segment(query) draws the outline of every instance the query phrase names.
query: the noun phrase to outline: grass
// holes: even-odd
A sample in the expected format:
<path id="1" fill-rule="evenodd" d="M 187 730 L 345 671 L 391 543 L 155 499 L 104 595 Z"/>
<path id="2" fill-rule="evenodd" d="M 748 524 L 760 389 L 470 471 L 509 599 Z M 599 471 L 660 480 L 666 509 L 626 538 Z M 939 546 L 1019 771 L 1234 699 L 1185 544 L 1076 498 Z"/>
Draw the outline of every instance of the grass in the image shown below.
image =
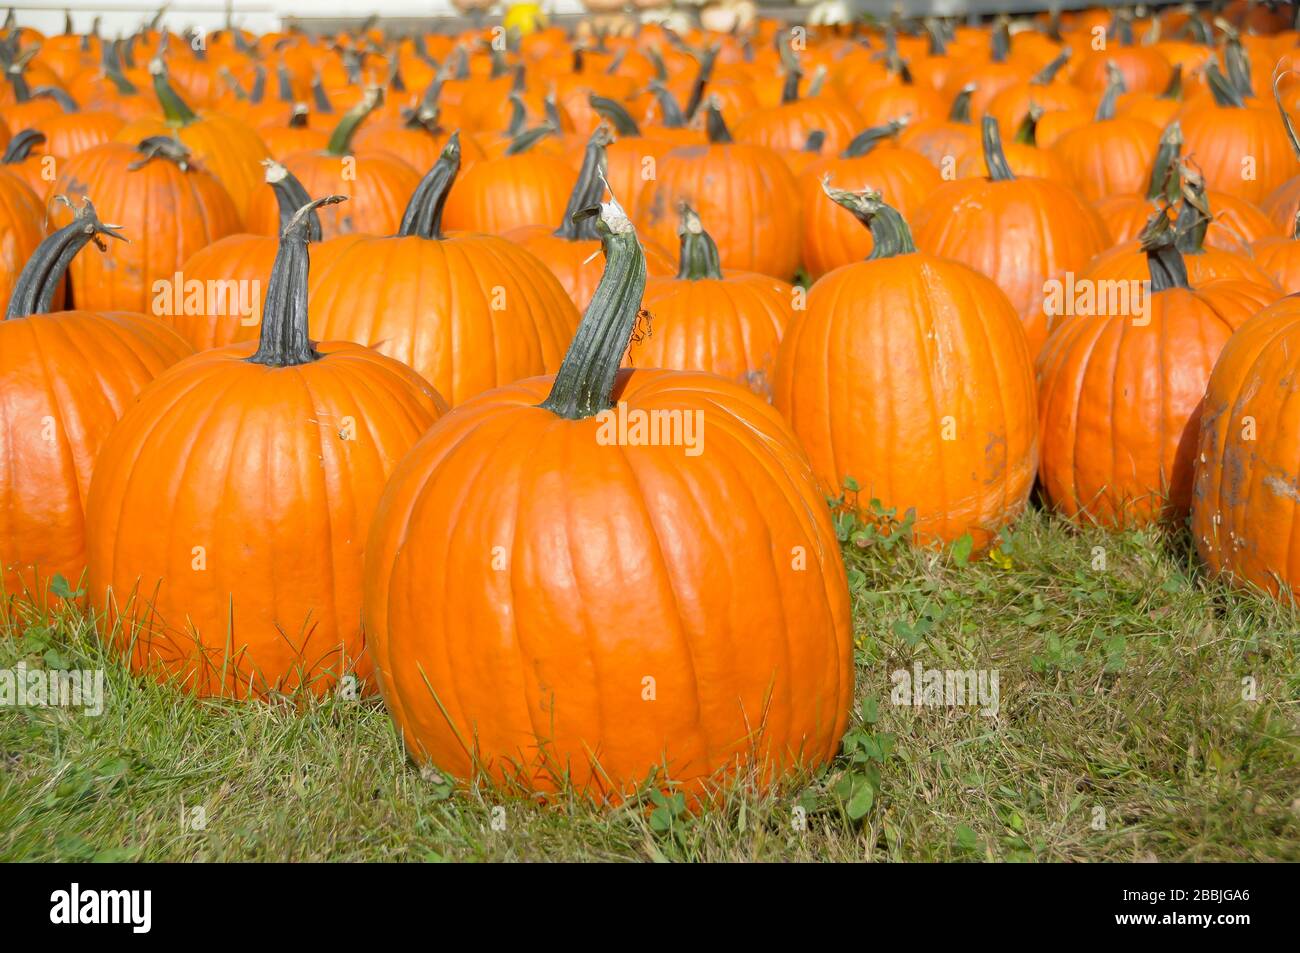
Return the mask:
<path id="1" fill-rule="evenodd" d="M 854 601 L 859 702 L 840 758 L 822 774 L 777 793 L 737 784 L 714 809 L 693 816 L 662 795 L 604 813 L 569 799 L 545 807 L 480 788 L 461 790 L 408 762 L 381 704 L 340 699 L 263 705 L 198 700 L 129 676 L 101 648 L 87 620 L 69 609 L 0 641 L 0 664 L 107 669 L 106 712 L 96 719 L 64 708 L 0 708 L 0 859 L 11 860 L 1003 860 L 1300 860 L 1300 666 L 1296 610 L 1263 597 L 1230 591 L 1199 573 L 1185 535 L 1151 531 L 1111 535 L 1075 528 L 1035 510 L 1008 532 L 991 558 L 968 564 L 962 555 L 892 547 L 856 526 L 842 527 Z M 925 667 L 998 671 L 999 712 L 992 718 L 973 707 L 917 707 L 891 704 L 891 672 Z"/>

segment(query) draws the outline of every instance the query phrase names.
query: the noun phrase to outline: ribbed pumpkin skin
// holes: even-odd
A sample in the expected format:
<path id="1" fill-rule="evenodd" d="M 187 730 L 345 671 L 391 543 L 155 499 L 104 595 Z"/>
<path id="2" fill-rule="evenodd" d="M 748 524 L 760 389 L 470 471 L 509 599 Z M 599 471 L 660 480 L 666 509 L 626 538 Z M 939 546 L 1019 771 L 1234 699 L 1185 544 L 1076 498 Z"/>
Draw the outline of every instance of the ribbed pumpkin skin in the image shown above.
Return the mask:
<path id="1" fill-rule="evenodd" d="M 562 286 L 541 261 L 503 239 L 487 235 L 454 235 L 438 242 L 416 237 L 360 240 L 313 268 L 309 278 L 311 337 L 318 340 L 349 340 L 370 346 L 413 367 L 454 406 L 479 393 L 533 375 L 556 371 L 577 326 L 579 315 Z"/>
<path id="2" fill-rule="evenodd" d="M 5 595 L 30 593 L 41 603 L 45 586 L 56 572 L 76 584 L 86 567 L 84 504 L 95 462 L 107 435 L 141 389 L 165 369 L 191 353 L 190 347 L 173 331 L 138 314 L 71 311 L 0 321 L 0 466 L 0 557 Z"/>
<path id="3" fill-rule="evenodd" d="M 1269 236 L 1256 241 L 1252 246 L 1255 262 L 1279 287 L 1282 293 L 1287 295 L 1300 293 L 1300 241 L 1290 238 Z"/>
<path id="4" fill-rule="evenodd" d="M 570 240 L 555 235 L 553 226 L 534 225 L 512 230 L 502 237 L 529 252 L 543 262 L 560 283 L 580 313 L 586 309 L 603 273 L 604 262 L 598 240 Z M 648 274 L 658 276 L 670 276 L 676 273 L 676 264 L 666 252 L 653 243 L 646 242 L 642 245 L 646 258 Z"/>
<path id="5" fill-rule="evenodd" d="M 1085 124 L 1062 135 L 1052 146 L 1070 170 L 1081 194 L 1089 201 L 1096 201 L 1110 195 L 1144 192 L 1158 148 L 1161 131 L 1157 126 L 1140 119 L 1122 117 Z"/>
<path id="6" fill-rule="evenodd" d="M 956 262 L 918 253 L 853 264 L 830 273 L 809 290 L 806 312 L 798 313 L 784 336 L 776 367 L 774 404 L 790 422 L 829 493 L 838 496 L 846 476 L 858 481 L 861 502 L 877 498 L 887 507 L 916 508 L 916 535 L 921 542 L 951 541 L 969 531 L 978 549 L 1024 509 L 1037 467 L 1037 426 L 1031 357 L 1015 309 L 991 280 Z M 944 440 L 944 417 L 953 417 L 955 440 Z"/>
<path id="7" fill-rule="evenodd" d="M 131 238 L 130 243 L 114 242 L 105 254 L 80 254 L 68 267 L 76 307 L 91 310 L 125 310 L 150 314 L 156 280 L 172 281 L 177 270 L 192 253 L 216 240 L 239 230 L 239 217 L 231 198 L 218 180 L 195 165 L 184 171 L 166 158 L 154 158 L 138 168 L 129 167 L 143 157 L 133 148 L 121 143 L 105 143 L 62 163 L 52 194 L 64 194 L 75 201 L 85 194 L 95 197 L 102 220 L 120 225 Z M 49 206 L 52 229 L 70 223 L 74 212 L 59 202 Z"/>
<path id="8" fill-rule="evenodd" d="M 666 248 L 677 247 L 677 210 L 682 201 L 693 208 L 709 226 L 710 233 L 719 248 L 723 268 L 764 273 L 787 281 L 793 277 L 799 263 L 800 210 L 798 188 L 790 169 L 776 152 L 761 146 L 730 144 L 680 147 L 669 152 L 657 163 L 657 177 L 644 185 L 637 207 L 637 232 Z"/>
<path id="9" fill-rule="evenodd" d="M 686 280 L 673 277 L 649 278 L 641 306 L 650 313 L 650 333 L 630 346 L 627 359 L 632 367 L 704 371 L 738 382 L 764 398 L 771 399 L 772 377 L 781 338 L 793 316 L 794 290 L 791 285 L 768 276 L 750 273 L 728 273 L 721 279 Z"/>
<path id="10" fill-rule="evenodd" d="M 448 196 L 443 215 L 445 229 L 503 234 L 513 229 L 529 225 L 548 224 L 552 226 L 563 218 L 568 198 L 577 178 L 577 169 L 562 159 L 533 151 L 476 162 L 465 167 Z"/>
<path id="11" fill-rule="evenodd" d="M 270 153 L 254 129 L 237 118 L 212 113 L 188 125 L 178 127 L 156 119 L 138 120 L 120 128 L 114 137 L 116 141 L 133 146 L 146 137 L 158 135 L 175 136 L 190 149 L 195 159 L 221 182 L 232 199 L 241 221 L 246 220 L 252 201 L 263 189 L 264 182 L 262 160 L 270 157 Z"/>
<path id="12" fill-rule="evenodd" d="M 186 690 L 201 695 L 260 696 L 270 689 L 290 691 L 305 683 L 322 693 L 347 669 L 363 680 L 371 673 L 360 626 L 362 551 L 380 493 L 395 465 L 444 410 L 440 398 L 408 367 L 348 342 L 319 345 L 323 359 L 296 367 L 274 368 L 246 362 L 256 345 L 247 342 L 195 355 L 158 379 L 128 412 L 103 447 L 87 505 L 89 592 L 93 607 L 107 610 L 104 632 L 113 632 L 122 648 L 133 637 L 132 669 L 178 679 Z M 194 568 L 201 554 L 206 568 Z"/>
<path id="13" fill-rule="evenodd" d="M 308 196 L 345 195 L 348 201 L 318 210 L 323 239 L 327 240 L 342 235 L 388 235 L 397 231 L 407 204 L 420 180 L 420 174 L 399 158 L 383 152 L 361 152 L 343 158 L 319 152 L 303 152 L 284 157 L 283 164 L 302 184 Z M 278 236 L 280 229 L 280 212 L 273 190 L 262 187 L 252 197 L 246 221 L 247 231 L 260 235 Z"/>
<path id="14" fill-rule="evenodd" d="M 45 212 L 40 199 L 24 180 L 15 175 L 0 175 L 0 302 L 8 303 L 19 275 L 45 234 L 44 228 Z"/>
<path id="15" fill-rule="evenodd" d="M 1067 271 L 1082 271 L 1094 257 L 1111 245 L 1105 225 L 1096 211 L 1065 186 L 1042 179 L 1024 178 L 997 182 L 981 178 L 947 182 L 926 201 L 914 217 L 913 230 L 918 249 L 961 262 L 992 279 L 1002 289 L 1021 318 L 1032 357 L 1038 354 L 1047 336 L 1047 319 L 1043 312 L 1044 282 Z"/>
<path id="16" fill-rule="evenodd" d="M 36 128 L 46 136 L 46 141 L 34 148 L 34 152 L 58 156 L 75 156 L 95 146 L 112 140 L 125 123 L 119 116 L 108 112 L 91 111 L 62 114 L 41 121 Z"/>
<path id="17" fill-rule="evenodd" d="M 1292 176 L 1295 166 L 1295 158 L 1279 116 L 1275 109 L 1221 107 L 1211 104 L 1186 109 L 1180 120 L 1184 136 L 1184 153 L 1194 160 L 1202 171 L 1208 188 L 1230 194 L 1256 204 L 1262 203 Z M 1253 158 L 1253 179 L 1243 178 L 1244 160 Z"/>
<path id="18" fill-rule="evenodd" d="M 822 189 L 822 178 L 828 173 L 835 188 L 857 191 L 869 188 L 879 191 L 887 202 L 908 219 L 943 182 L 937 169 L 918 152 L 880 144 L 864 156 L 847 158 L 837 156 L 819 160 L 805 169 L 798 179 L 799 200 L 802 212 L 801 253 L 804 270 L 815 280 L 835 268 L 865 259 L 873 249 L 871 234 L 851 213 L 825 198 Z"/>
<path id="19" fill-rule="evenodd" d="M 1134 327 L 1132 315 L 1067 318 L 1052 334 L 1040 358 L 1038 367 L 1042 486 L 1051 505 L 1069 519 L 1116 527 L 1141 526 L 1164 518 L 1177 520 L 1188 513 L 1200 403 L 1217 356 L 1233 331 L 1264 306 L 1270 291 L 1244 281 L 1209 282 L 1195 291 L 1176 288 L 1150 294 L 1150 324 Z"/>
<path id="20" fill-rule="evenodd" d="M 1240 582 L 1256 585 L 1277 596 L 1281 583 L 1295 589 L 1300 586 L 1300 522 L 1295 518 L 1300 492 L 1300 426 L 1291 400 L 1300 360 L 1300 308 L 1293 296 L 1270 306 L 1242 326 L 1225 346 L 1211 374 L 1205 398 L 1195 458 L 1191 528 L 1197 551 L 1212 571 L 1229 573 Z"/>
<path id="21" fill-rule="evenodd" d="M 750 392 L 710 375 L 641 370 L 623 373 L 616 396 L 632 409 L 702 411 L 705 452 L 688 457 L 681 446 L 602 446 L 596 417 L 570 422 L 536 406 L 549 394 L 550 377 L 522 381 L 467 403 L 440 421 L 395 472 L 376 516 L 367 554 L 365 625 L 383 696 L 413 756 L 461 778 L 475 770 L 458 737 L 477 747 L 478 766 L 495 779 L 511 778 L 539 791 L 555 791 L 559 772 L 595 800 L 619 800 L 660 764 L 691 793 L 752 755 L 764 780 L 799 762 L 812 766 L 831 759 L 846 725 L 853 685 L 852 641 L 847 587 L 830 519 L 803 454 L 776 412 Z M 488 472 L 507 492 L 465 492 Z M 642 701 L 647 677 L 654 679 L 655 702 Z"/>
<path id="22" fill-rule="evenodd" d="M 822 130 L 826 135 L 823 151 L 833 154 L 843 150 L 865 124 L 852 106 L 836 97 L 805 99 L 752 113 L 737 124 L 734 133 L 737 141 L 779 150 L 800 150 L 811 131 Z"/>

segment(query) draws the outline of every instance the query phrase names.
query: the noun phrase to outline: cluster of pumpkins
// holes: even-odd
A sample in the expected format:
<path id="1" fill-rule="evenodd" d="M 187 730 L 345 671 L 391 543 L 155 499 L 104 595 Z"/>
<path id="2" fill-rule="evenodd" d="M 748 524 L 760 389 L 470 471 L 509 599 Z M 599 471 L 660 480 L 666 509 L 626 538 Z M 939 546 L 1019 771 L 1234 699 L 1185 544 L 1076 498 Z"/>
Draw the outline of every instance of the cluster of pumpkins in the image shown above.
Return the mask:
<path id="1" fill-rule="evenodd" d="M 1235 2 L 1213 23 L 1187 8 L 1144 16 L 1096 10 L 1013 23 L 795 27 L 759 18 L 727 33 L 644 24 L 619 32 L 485 24 L 462 34 L 169 34 L 152 24 L 126 38 L 40 34 L 10 22 L 0 36 L 0 286 L 10 302 L 0 329 L 0 576 L 9 621 L 48 605 L 53 579 L 86 580 L 78 596 L 133 668 L 201 693 L 250 698 L 281 692 L 380 691 L 413 756 L 461 778 L 480 772 L 535 792 L 567 786 L 615 800 L 651 778 L 695 789 L 742 769 L 765 781 L 833 758 L 847 723 L 854 682 L 849 594 L 829 505 L 913 512 L 917 544 L 992 546 L 1040 483 L 1045 504 L 1069 519 L 1120 527 L 1187 518 L 1208 566 L 1279 594 L 1300 577 L 1300 417 L 1287 398 L 1300 387 L 1300 197 L 1291 64 L 1300 36 L 1270 8 Z"/>

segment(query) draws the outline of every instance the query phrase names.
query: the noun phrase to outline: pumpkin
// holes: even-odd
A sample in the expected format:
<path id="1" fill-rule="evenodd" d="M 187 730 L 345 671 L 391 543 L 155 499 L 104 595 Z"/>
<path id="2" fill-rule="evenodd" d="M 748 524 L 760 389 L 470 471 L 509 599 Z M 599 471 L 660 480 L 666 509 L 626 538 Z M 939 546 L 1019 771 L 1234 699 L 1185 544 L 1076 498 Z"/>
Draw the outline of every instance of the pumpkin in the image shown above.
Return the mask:
<path id="1" fill-rule="evenodd" d="M 1256 239 L 1250 246 L 1256 263 L 1276 284 L 1287 295 L 1300 293 L 1300 214 L 1298 214 L 1289 236 L 1285 237 L 1268 235 Z"/>
<path id="2" fill-rule="evenodd" d="M 45 214 L 41 201 L 22 177 L 10 174 L 0 174 L 0 295 L 11 296 L 22 270 L 43 239 Z M 61 292 L 56 305 L 63 300 Z"/>
<path id="3" fill-rule="evenodd" d="M 1044 113 L 1036 104 L 1032 104 L 1017 127 L 1013 139 L 1002 144 L 1002 158 L 1014 176 L 1021 178 L 1035 178 L 1046 179 L 1074 189 L 1073 173 L 1051 149 L 1039 148 L 1036 138 L 1036 128 Z M 956 171 L 958 178 L 993 175 L 982 149 L 966 153 L 957 164 Z M 994 118 L 986 114 L 986 119 Z"/>
<path id="4" fill-rule="evenodd" d="M 62 111 L 37 120 L 34 125 L 45 137 L 45 141 L 39 145 L 39 150 L 55 156 L 69 156 L 76 155 L 94 146 L 111 140 L 126 123 L 121 117 L 112 112 L 91 110 L 83 111 L 67 93 L 61 90 L 49 90 L 50 96 L 59 106 Z"/>
<path id="5" fill-rule="evenodd" d="M 905 217 L 914 213 L 941 184 L 940 173 L 919 153 L 892 145 L 890 141 L 904 125 L 893 123 L 868 129 L 859 134 L 839 156 L 826 158 L 810 164 L 798 178 L 800 202 L 803 211 L 801 257 L 805 271 L 814 280 L 835 268 L 861 260 L 871 253 L 871 236 L 852 213 L 836 203 L 825 201 L 821 183 L 828 176 L 838 185 L 854 190 L 870 189 L 877 192 Z"/>
<path id="6" fill-rule="evenodd" d="M 1063 134 L 1052 145 L 1070 170 L 1081 194 L 1091 202 L 1116 194 L 1139 193 L 1146 187 L 1159 145 L 1161 129 L 1143 119 L 1116 116 L 1115 101 L 1124 86 L 1118 70 L 1112 69 L 1110 82 L 1097 109 L 1093 122 L 1073 128 Z"/>
<path id="7" fill-rule="evenodd" d="M 1064 272 L 1081 270 L 1111 243 L 1104 223 L 1098 214 L 1070 188 L 1046 179 L 1015 176 L 1006 161 L 996 120 L 987 115 L 982 122 L 984 163 L 991 173 L 987 178 L 967 178 L 945 183 L 921 206 L 914 219 L 917 246 L 934 255 L 955 259 L 992 278 L 1007 296 L 1023 321 L 1031 355 L 1038 354 L 1047 335 L 1047 320 L 1042 307 L 1047 282 Z"/>
<path id="8" fill-rule="evenodd" d="M 133 670 L 175 680 L 187 692 L 243 698 L 302 688 L 322 694 L 348 673 L 364 682 L 371 670 L 360 625 L 362 564 L 366 535 L 383 486 L 399 460 L 445 409 L 438 395 L 409 368 L 372 350 L 345 342 L 315 343 L 307 338 L 309 212 L 336 196 L 308 204 L 284 230 L 265 301 L 260 339 L 202 352 L 157 378 L 126 413 L 101 450 L 87 504 L 88 587 L 93 604 L 106 609 L 100 628 L 126 654 Z"/>
<path id="9" fill-rule="evenodd" d="M 668 370 L 618 370 L 637 321 L 646 272 L 637 236 L 621 208 L 610 202 L 598 213 L 607 270 L 557 375 L 514 383 L 469 401 L 439 421 L 394 474 L 376 516 L 366 559 L 365 627 L 385 702 L 413 757 L 457 778 L 480 776 L 541 793 L 570 788 L 598 802 L 618 802 L 648 781 L 703 799 L 714 784 L 750 770 L 761 784 L 825 764 L 834 754 L 847 721 L 854 683 L 848 591 L 832 525 L 805 457 L 775 411 L 747 389 L 712 375 Z M 618 414 L 639 420 L 673 414 L 707 436 L 709 450 L 647 444 L 617 426 Z M 488 467 L 509 492 L 474 493 Z M 705 516 L 722 506 L 726 520 Z M 744 652 L 734 639 L 746 632 Z"/>
<path id="10" fill-rule="evenodd" d="M 1263 203 L 1262 209 L 1280 228 L 1289 229 L 1300 209 L 1300 173 L 1288 178 L 1274 189 Z M 1275 103 L 1280 114 L 1284 131 L 1292 151 L 1292 157 L 1300 162 L 1300 140 L 1297 136 L 1294 124 L 1278 92 L 1278 84 L 1285 74 L 1280 74 L 1273 84 Z"/>
<path id="11" fill-rule="evenodd" d="M 711 233 L 719 248 L 724 268 L 757 272 L 786 280 L 793 276 L 799 263 L 799 249 L 792 237 L 801 234 L 798 185 L 786 164 L 777 153 L 767 147 L 734 142 L 714 102 L 705 105 L 710 142 L 706 145 L 678 147 L 668 152 L 657 164 L 657 178 L 646 182 L 637 205 L 637 223 L 647 239 L 669 247 L 676 240 L 676 210 L 684 202 L 713 224 Z"/>
<path id="12" fill-rule="evenodd" d="M 539 259 L 503 238 L 485 234 L 443 235 L 443 210 L 459 168 L 459 136 L 453 133 L 439 160 L 417 189 L 393 237 L 364 237 L 331 257 L 312 273 L 312 332 L 319 339 L 353 340 L 407 363 L 432 383 L 453 406 L 479 393 L 525 377 L 556 370 L 579 316 L 562 285 Z"/>
<path id="13" fill-rule="evenodd" d="M 1038 363 L 1042 487 L 1050 505 L 1068 519 L 1117 527 L 1138 526 L 1164 519 L 1179 520 L 1187 514 L 1191 500 L 1192 466 L 1202 398 L 1216 357 L 1235 330 L 1272 298 L 1271 290 L 1236 279 L 1192 285 L 1168 215 L 1157 211 L 1142 236 L 1141 247 L 1148 260 L 1150 290 L 1144 294 L 1141 281 L 1133 278 L 1125 296 L 1108 297 L 1099 314 L 1076 314 L 1065 319 L 1050 336 Z"/>
<path id="14" fill-rule="evenodd" d="M 987 36 L 988 49 L 968 58 L 948 75 L 944 91 L 949 97 L 968 84 L 973 83 L 976 87 L 972 95 L 971 106 L 973 115 L 981 118 L 995 97 L 1005 89 L 1027 81 L 1040 69 L 1042 64 L 1034 64 L 1013 52 L 1007 22 L 998 22 Z"/>
<path id="15" fill-rule="evenodd" d="M 1271 111 L 1262 107 L 1246 105 L 1241 93 L 1212 62 L 1205 73 L 1214 97 L 1210 104 L 1187 106 L 1180 118 L 1187 152 L 1197 163 L 1209 188 L 1259 204 L 1290 178 L 1292 152 L 1286 131 Z"/>
<path id="16" fill-rule="evenodd" d="M 1162 53 L 1147 44 L 1135 44 L 1131 19 L 1124 13 L 1118 11 L 1107 33 L 1102 49 L 1094 51 L 1090 46 L 1073 73 L 1072 81 L 1084 91 L 1103 92 L 1109 84 L 1108 73 L 1113 69 L 1118 70 L 1126 89 L 1141 92 L 1157 92 L 1165 89 L 1172 75 L 1173 67 Z"/>
<path id="17" fill-rule="evenodd" d="M 438 107 L 421 106 L 403 111 L 401 119 L 364 124 L 355 139 L 358 148 L 367 151 L 386 151 L 401 158 L 421 173 L 427 172 L 436 163 L 451 133 L 445 126 Z M 463 163 L 466 167 L 485 157 L 486 153 L 473 136 L 462 133 L 460 139 Z"/>
<path id="18" fill-rule="evenodd" d="M 1043 112 L 1087 110 L 1092 105 L 1088 94 L 1071 83 L 1058 77 L 1070 60 L 1071 52 L 1068 48 L 1063 50 L 1041 70 L 1028 79 L 1008 86 L 996 94 L 989 102 L 986 114 L 997 119 L 1001 128 L 1015 129 L 1019 127 L 1034 105 Z"/>
<path id="19" fill-rule="evenodd" d="M 897 511 L 914 510 L 916 539 L 927 544 L 955 540 L 969 532 L 976 549 L 984 549 L 1026 506 L 1037 464 L 1037 430 L 1031 355 L 1015 309 L 991 279 L 956 261 L 918 251 L 904 220 L 873 191 L 851 192 L 827 189 L 829 198 L 849 210 L 872 230 L 873 248 L 869 260 L 838 268 L 816 282 L 783 337 L 775 371 L 774 404 L 790 422 L 829 495 L 840 496 L 848 485 L 860 487 L 861 508 L 870 519 L 867 499 Z"/>
<path id="20" fill-rule="evenodd" d="M 171 282 L 178 269 L 191 254 L 215 240 L 240 230 L 238 213 L 224 186 L 212 175 L 191 163 L 191 152 L 177 140 L 151 136 L 134 147 L 118 142 L 105 143 L 63 162 L 52 192 L 74 196 L 99 195 L 101 213 L 136 237 L 131 243 L 114 246 L 106 256 L 79 256 L 68 269 L 76 307 L 91 310 L 129 310 L 147 314 L 161 283 Z M 73 218 L 70 208 L 56 207 L 50 214 L 57 227 Z"/>
<path id="21" fill-rule="evenodd" d="M 895 52 L 889 59 L 891 77 L 889 81 L 874 85 L 863 91 L 863 95 L 851 102 L 861 124 L 870 127 L 900 120 L 922 122 L 940 120 L 948 113 L 946 100 L 932 87 L 917 84 L 908 63 Z"/>
<path id="22" fill-rule="evenodd" d="M 1293 401 L 1287 400 L 1300 369 L 1300 311 L 1294 294 L 1271 305 L 1243 324 L 1226 342 L 1209 378 L 1201 411 L 1199 434 L 1192 434 L 1189 461 L 1194 464 L 1191 504 L 1191 532 L 1198 553 L 1211 572 L 1292 600 L 1300 581 L 1300 547 L 1295 544 L 1297 522 L 1294 517 L 1300 483 Z"/>
<path id="23" fill-rule="evenodd" d="M 527 226 L 507 232 L 503 237 L 534 255 L 548 267 L 562 285 L 577 309 L 584 310 L 589 303 L 603 271 L 598 261 L 599 237 L 590 218 L 573 219 L 575 212 L 600 202 L 606 190 L 606 147 L 611 140 L 607 127 L 601 126 L 590 136 L 583 165 L 558 228 L 542 225 Z M 663 250 L 652 244 L 644 244 L 643 248 L 650 273 L 657 275 L 671 275 L 676 270 L 673 262 Z"/>
<path id="24" fill-rule="evenodd" d="M 0 161 L 0 168 L 22 179 L 38 198 L 44 195 L 52 180 L 60 158 L 52 155 L 33 152 L 34 148 L 45 140 L 44 134 L 34 129 L 24 129 L 15 134 L 6 146 Z"/>
<path id="25" fill-rule="evenodd" d="M 946 120 L 940 121 L 907 122 L 899 136 L 899 144 L 923 155 L 938 169 L 945 172 L 951 179 L 957 164 L 968 152 L 979 149 L 980 137 L 977 129 L 971 122 L 970 100 L 975 88 L 974 84 L 969 84 L 956 95 Z"/>
<path id="26" fill-rule="evenodd" d="M 349 196 L 349 202 L 326 207 L 320 215 L 323 239 L 348 234 L 381 235 L 391 233 L 400 223 L 403 209 L 419 182 L 420 175 L 403 160 L 384 151 L 359 151 L 352 148 L 353 136 L 379 103 L 379 92 L 371 87 L 354 107 L 339 120 L 324 150 L 311 150 L 289 154 L 280 160 L 301 183 L 309 195 L 340 194 Z M 247 229 L 255 234 L 276 235 L 279 229 L 280 210 L 274 194 L 262 188 L 251 200 L 246 220 Z"/>
<path id="27" fill-rule="evenodd" d="M 271 156 L 280 158 L 297 153 L 317 151 L 328 147 L 329 133 L 312 125 L 310 108 L 304 103 L 298 103 L 282 121 L 259 126 L 257 130 Z"/>
<path id="28" fill-rule="evenodd" d="M 648 325 L 643 334 L 634 335 L 627 359 L 630 366 L 709 372 L 739 382 L 766 399 L 771 398 L 771 379 L 781 336 L 793 314 L 796 291 L 791 285 L 762 274 L 722 271 L 717 247 L 693 209 L 682 207 L 680 262 L 675 277 L 649 277 L 643 299 Z"/>
<path id="29" fill-rule="evenodd" d="M 851 105 L 834 94 L 824 94 L 816 88 L 801 98 L 799 88 L 803 73 L 788 44 L 782 44 L 781 51 L 788 59 L 781 105 L 757 110 L 740 121 L 733 132 L 737 141 L 779 150 L 799 150 L 814 129 L 825 132 L 825 148 L 836 152 L 846 147 L 856 131 L 863 127 L 863 121 Z"/>
<path id="30" fill-rule="evenodd" d="M 45 239 L 34 252 L 12 291 L 5 320 L 0 321 L 0 430 L 4 431 L 0 459 L 0 493 L 7 502 L 0 510 L 0 577 L 5 598 L 24 597 L 43 607 L 49 582 L 57 573 L 76 585 L 86 567 L 84 504 L 94 466 L 107 435 L 140 390 L 160 372 L 191 352 L 189 347 L 176 333 L 140 314 L 78 310 L 49 313 L 57 290 L 62 286 L 66 264 L 86 243 L 122 235 L 99 220 L 92 205 L 86 200 L 69 223 Z"/>

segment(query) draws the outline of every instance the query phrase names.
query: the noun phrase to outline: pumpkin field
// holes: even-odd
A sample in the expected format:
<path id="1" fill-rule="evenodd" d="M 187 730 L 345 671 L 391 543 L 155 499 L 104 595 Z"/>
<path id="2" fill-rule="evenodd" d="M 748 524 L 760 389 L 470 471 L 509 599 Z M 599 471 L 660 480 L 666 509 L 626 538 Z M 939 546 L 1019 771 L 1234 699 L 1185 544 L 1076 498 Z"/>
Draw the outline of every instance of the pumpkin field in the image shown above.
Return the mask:
<path id="1" fill-rule="evenodd" d="M 592 2 L 582 16 L 465 2 L 463 19 L 197 30 L 166 11 L 115 36 L 73 9 L 62 32 L 42 32 L 11 13 L 0 32 L 0 437 L 0 859 L 59 861 L 667 860 L 672 861 L 1300 861 L 1300 7 L 1242 0 L 985 16 L 866 15 L 841 2 L 778 10 L 734 0 L 698 7 Z"/>

